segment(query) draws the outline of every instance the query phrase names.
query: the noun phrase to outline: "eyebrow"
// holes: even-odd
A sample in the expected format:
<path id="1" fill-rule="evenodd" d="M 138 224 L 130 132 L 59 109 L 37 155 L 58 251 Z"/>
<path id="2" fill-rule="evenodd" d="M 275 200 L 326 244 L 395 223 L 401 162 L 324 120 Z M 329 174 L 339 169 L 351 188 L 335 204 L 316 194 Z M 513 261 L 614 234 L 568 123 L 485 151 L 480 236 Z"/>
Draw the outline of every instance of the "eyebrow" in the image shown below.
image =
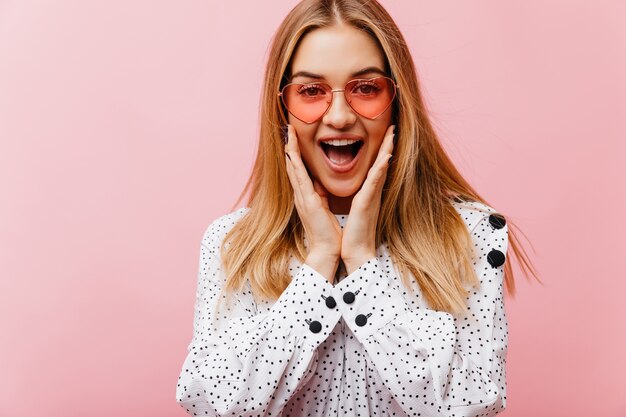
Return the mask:
<path id="1" fill-rule="evenodd" d="M 376 73 L 381 75 L 386 76 L 385 72 L 377 67 L 371 66 L 362 69 L 353 73 L 350 77 L 354 77 L 369 73 Z M 299 76 L 304 77 L 316 79 L 324 79 L 325 76 L 305 71 L 299 71 L 291 76 L 291 79 L 295 78 Z"/>

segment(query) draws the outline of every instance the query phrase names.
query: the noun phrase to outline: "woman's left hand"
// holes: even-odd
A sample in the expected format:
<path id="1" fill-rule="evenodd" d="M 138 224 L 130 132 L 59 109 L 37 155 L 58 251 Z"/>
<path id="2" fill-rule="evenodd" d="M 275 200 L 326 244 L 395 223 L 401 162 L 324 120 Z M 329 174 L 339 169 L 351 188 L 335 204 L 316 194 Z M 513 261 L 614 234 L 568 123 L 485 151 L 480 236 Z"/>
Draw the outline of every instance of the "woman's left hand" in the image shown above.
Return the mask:
<path id="1" fill-rule="evenodd" d="M 382 190 L 386 179 L 389 161 L 392 156 L 393 147 L 394 125 L 389 125 L 376 159 L 369 171 L 361 189 L 357 192 L 352 201 L 348 220 L 343 230 L 341 250 L 341 258 L 349 275 L 368 260 L 376 256 L 376 230 L 381 203 Z"/>

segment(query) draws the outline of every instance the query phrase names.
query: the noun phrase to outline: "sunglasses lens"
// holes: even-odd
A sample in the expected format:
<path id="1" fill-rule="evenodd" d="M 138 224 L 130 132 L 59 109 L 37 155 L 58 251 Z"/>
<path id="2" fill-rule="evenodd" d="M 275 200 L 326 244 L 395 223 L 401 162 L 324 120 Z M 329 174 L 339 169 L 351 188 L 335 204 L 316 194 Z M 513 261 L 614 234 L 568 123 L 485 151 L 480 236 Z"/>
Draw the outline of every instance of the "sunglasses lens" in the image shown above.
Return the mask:
<path id="1" fill-rule="evenodd" d="M 395 86 L 391 79 L 383 77 L 360 80 L 353 80 L 347 84 L 345 90 L 346 98 L 353 109 L 362 116 L 372 119 L 380 115 L 388 108 L 395 96 Z"/>
<path id="2" fill-rule="evenodd" d="M 311 123 L 317 120 L 325 113 L 329 106 L 331 99 L 331 93 L 326 86 L 318 84 L 288 84 L 283 90 L 282 95 L 282 99 L 289 112 L 297 118 L 307 123 Z"/>
<path id="3" fill-rule="evenodd" d="M 387 109 L 395 97 L 396 89 L 394 82 L 388 77 L 378 77 L 370 79 L 360 79 L 349 81 L 344 90 L 345 98 L 353 110 L 362 116 L 371 119 L 375 119 Z M 320 119 L 329 108 L 332 98 L 332 91 L 327 84 L 289 84 L 283 88 L 281 98 L 286 108 L 293 116 L 306 123 L 312 123 Z"/>

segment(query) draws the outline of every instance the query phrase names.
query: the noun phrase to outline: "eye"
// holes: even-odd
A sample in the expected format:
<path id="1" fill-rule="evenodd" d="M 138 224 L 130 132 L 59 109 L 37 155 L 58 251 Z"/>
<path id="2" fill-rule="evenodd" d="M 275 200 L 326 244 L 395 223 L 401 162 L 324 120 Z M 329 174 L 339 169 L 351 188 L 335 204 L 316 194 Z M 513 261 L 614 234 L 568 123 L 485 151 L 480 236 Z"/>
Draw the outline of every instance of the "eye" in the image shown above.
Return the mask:
<path id="1" fill-rule="evenodd" d="M 352 90 L 352 94 L 368 95 L 372 95 L 378 93 L 381 89 L 379 85 L 375 81 L 369 80 L 360 80 L 355 86 Z"/>
<path id="2" fill-rule="evenodd" d="M 312 97 L 310 98 L 316 97 L 320 95 L 324 95 L 325 93 L 324 91 L 319 85 L 315 84 L 303 84 L 298 87 L 297 92 L 297 93 L 306 97 Z"/>

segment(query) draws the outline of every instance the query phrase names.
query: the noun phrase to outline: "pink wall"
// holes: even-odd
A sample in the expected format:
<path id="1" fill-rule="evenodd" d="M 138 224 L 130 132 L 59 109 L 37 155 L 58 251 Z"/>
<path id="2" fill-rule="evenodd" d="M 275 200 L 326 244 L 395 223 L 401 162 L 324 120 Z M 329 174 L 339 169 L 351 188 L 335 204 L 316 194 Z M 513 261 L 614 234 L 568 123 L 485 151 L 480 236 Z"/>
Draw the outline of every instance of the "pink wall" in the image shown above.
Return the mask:
<path id="1" fill-rule="evenodd" d="M 0 416 L 184 416 L 175 399 L 175 385 L 192 333 L 193 304 L 200 237 L 211 220 L 230 210 L 249 172 L 255 147 L 260 80 L 270 37 L 294 1 L 253 2 L 193 1 L 0 1 L 0 335 Z M 546 285 L 531 284 L 518 275 L 519 297 L 508 300 L 510 331 L 508 410 L 502 416 L 625 416 L 626 325 L 624 257 L 624 235 L 626 120 L 626 2 L 569 0 L 506 2 L 491 0 L 383 1 L 410 43 L 436 126 L 459 167 L 492 204 L 517 222 L 534 245 L 529 249 Z"/>

